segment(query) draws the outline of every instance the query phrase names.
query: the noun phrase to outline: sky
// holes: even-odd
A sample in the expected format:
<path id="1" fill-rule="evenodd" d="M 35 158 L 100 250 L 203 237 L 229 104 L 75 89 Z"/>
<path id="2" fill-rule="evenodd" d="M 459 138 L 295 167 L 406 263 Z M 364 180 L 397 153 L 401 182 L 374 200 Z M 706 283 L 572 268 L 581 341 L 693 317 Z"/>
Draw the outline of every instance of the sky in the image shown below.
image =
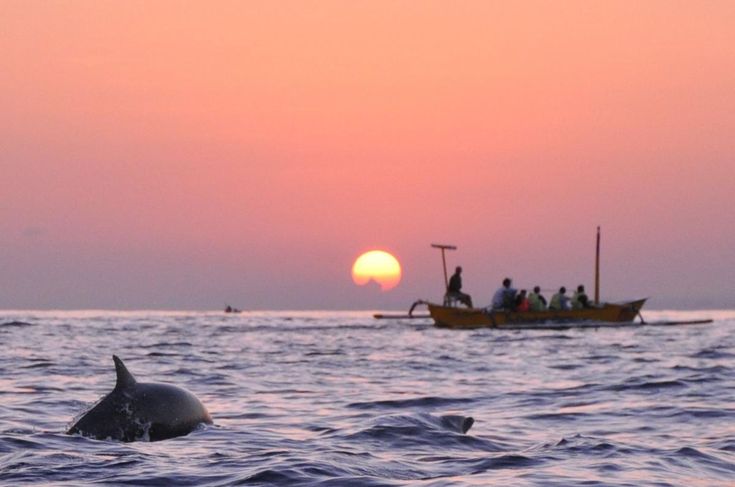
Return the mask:
<path id="1" fill-rule="evenodd" d="M 4 0 L 0 6 L 0 309 L 222 309 L 226 303 L 245 309 L 407 309 L 416 298 L 441 300 L 443 281 L 440 256 L 430 243 L 455 244 L 459 249 L 448 254 L 448 265 L 464 267 L 464 288 L 478 304 L 487 304 L 506 275 L 519 287 L 593 286 L 595 230 L 602 226 L 601 294 L 604 300 L 648 297 L 653 308 L 735 308 L 735 1 L 309 1 L 125 2 Z M 402 263 L 402 280 L 395 289 L 382 292 L 377 284 L 358 287 L 351 280 L 351 264 L 364 250 L 387 249 Z"/>

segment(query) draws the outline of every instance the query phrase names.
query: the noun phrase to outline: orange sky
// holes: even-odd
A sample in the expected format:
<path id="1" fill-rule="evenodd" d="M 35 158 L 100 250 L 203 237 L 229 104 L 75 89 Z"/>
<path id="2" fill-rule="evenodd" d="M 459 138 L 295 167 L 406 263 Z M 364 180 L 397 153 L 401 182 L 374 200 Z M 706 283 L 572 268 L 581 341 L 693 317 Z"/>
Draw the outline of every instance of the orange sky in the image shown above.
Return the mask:
<path id="1" fill-rule="evenodd" d="M 430 242 L 458 244 L 448 262 L 465 266 L 465 289 L 484 305 L 505 274 L 521 286 L 592 285 L 594 227 L 603 225 L 603 298 L 654 296 L 653 305 L 735 307 L 735 196 L 735 2 L 554 2 L 379 2 L 99 2 L 0 1 L 0 275 L 0 308 L 219 308 L 226 302 L 245 308 L 406 308 L 416 298 L 438 298 L 441 292 L 440 259 Z M 373 247 L 392 251 L 403 265 L 401 286 L 387 293 L 352 285 L 350 270 L 354 257 Z"/>

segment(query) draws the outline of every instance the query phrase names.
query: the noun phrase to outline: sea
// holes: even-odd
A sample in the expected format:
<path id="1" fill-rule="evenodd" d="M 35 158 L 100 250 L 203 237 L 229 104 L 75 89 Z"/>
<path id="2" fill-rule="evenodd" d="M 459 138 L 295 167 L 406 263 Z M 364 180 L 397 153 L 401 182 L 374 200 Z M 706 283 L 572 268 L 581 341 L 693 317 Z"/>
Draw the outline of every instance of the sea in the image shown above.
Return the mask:
<path id="1" fill-rule="evenodd" d="M 712 324 L 668 327 L 550 330 L 451 330 L 435 328 L 429 321 L 375 320 L 370 312 L 216 312 L 0 311 L 0 485 L 406 486 L 735 486 L 735 311 L 645 311 L 647 321 L 712 318 Z M 186 436 L 157 442 L 96 440 L 65 433 L 75 419 L 115 386 L 114 353 L 141 382 L 165 382 L 191 390 L 210 411 L 215 424 L 202 426 Z M 475 424 L 464 434 L 455 418 L 472 417 Z"/>

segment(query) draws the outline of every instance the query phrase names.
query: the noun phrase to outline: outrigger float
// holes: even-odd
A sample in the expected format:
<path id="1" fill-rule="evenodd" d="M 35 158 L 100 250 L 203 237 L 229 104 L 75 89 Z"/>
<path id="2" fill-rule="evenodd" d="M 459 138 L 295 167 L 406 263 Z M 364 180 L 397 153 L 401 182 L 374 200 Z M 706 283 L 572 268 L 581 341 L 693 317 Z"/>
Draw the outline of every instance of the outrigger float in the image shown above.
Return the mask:
<path id="1" fill-rule="evenodd" d="M 595 300 L 591 308 L 562 310 L 525 311 L 497 310 L 482 308 L 467 308 L 459 307 L 446 295 L 442 305 L 422 300 L 414 301 L 407 315 L 389 314 L 374 314 L 375 319 L 432 319 L 437 327 L 456 329 L 492 328 L 509 330 L 526 329 L 610 328 L 623 327 L 690 325 L 712 323 L 711 319 L 676 321 L 645 322 L 640 312 L 647 298 L 617 303 L 601 303 L 599 299 L 599 276 L 600 230 L 598 226 L 597 235 L 595 277 Z M 445 250 L 456 250 L 457 246 L 436 244 L 431 247 L 441 249 L 445 283 L 445 290 L 448 286 Z M 429 314 L 413 314 L 415 308 L 423 304 L 428 307 Z"/>

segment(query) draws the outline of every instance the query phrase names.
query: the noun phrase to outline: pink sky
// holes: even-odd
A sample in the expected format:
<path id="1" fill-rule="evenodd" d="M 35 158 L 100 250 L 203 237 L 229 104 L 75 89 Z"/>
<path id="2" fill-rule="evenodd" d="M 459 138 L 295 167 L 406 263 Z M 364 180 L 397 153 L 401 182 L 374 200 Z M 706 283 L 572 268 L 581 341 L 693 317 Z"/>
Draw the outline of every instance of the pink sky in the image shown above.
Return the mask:
<path id="1" fill-rule="evenodd" d="M 512 276 L 520 287 L 592 286 L 595 226 L 603 226 L 603 299 L 652 296 L 652 307 L 735 307 L 735 2 L 485 2 L 142 2 L 4 1 L 0 5 L 0 308 L 221 308 L 225 302 L 244 308 L 407 308 L 414 299 L 441 297 L 441 261 L 431 242 L 458 244 L 448 263 L 465 268 L 465 288 L 479 304 L 487 304 L 503 276 Z M 392 251 L 403 265 L 403 281 L 391 292 L 354 286 L 350 276 L 352 261 L 372 247 Z"/>

